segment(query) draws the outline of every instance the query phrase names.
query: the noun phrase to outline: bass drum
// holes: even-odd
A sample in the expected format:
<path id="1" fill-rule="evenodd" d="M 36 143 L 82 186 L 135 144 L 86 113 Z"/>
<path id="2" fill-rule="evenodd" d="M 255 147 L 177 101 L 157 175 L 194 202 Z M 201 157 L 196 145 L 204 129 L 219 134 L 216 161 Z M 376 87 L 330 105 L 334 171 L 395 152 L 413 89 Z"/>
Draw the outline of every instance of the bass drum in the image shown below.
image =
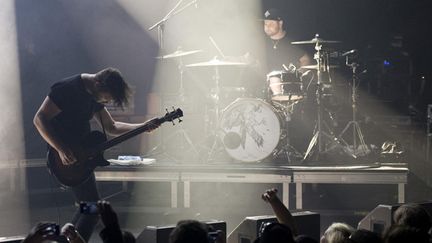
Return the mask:
<path id="1" fill-rule="evenodd" d="M 269 157 L 276 148 L 280 140 L 282 128 L 281 123 L 281 118 L 273 106 L 260 99 L 246 98 L 239 98 L 229 105 L 224 109 L 221 117 L 220 126 L 222 131 L 221 138 L 227 153 L 233 158 L 239 161 L 246 162 L 257 162 Z"/>

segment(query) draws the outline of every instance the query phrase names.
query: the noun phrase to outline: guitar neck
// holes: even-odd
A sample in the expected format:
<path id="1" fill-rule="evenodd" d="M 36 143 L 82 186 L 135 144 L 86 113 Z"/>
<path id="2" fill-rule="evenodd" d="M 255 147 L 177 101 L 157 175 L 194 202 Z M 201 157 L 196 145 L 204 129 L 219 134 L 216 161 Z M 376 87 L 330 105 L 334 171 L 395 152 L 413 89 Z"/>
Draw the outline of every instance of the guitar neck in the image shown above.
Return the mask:
<path id="1" fill-rule="evenodd" d="M 156 119 L 158 120 L 153 120 L 135 129 L 125 133 L 110 140 L 100 144 L 94 148 L 94 151 L 103 151 L 123 142 L 129 139 L 142 133 L 150 130 L 150 125 L 153 125 L 156 121 L 156 123 L 160 123 L 160 119 Z"/>

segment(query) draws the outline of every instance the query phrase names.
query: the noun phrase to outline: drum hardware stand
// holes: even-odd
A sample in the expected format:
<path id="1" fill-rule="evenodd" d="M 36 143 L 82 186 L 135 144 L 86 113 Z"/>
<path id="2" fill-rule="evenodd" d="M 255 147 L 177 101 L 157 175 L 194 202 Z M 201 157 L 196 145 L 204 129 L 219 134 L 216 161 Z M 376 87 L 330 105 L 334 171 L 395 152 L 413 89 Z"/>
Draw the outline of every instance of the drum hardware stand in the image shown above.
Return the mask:
<path id="1" fill-rule="evenodd" d="M 290 115 L 291 117 L 293 106 L 298 102 L 296 101 L 294 102 L 289 104 L 289 103 L 285 104 L 275 103 L 277 104 L 282 107 L 283 107 L 283 111 L 285 118 L 285 143 L 281 148 L 279 151 L 275 151 L 272 155 L 276 157 L 283 153 L 284 153 L 286 157 L 289 164 L 293 162 L 291 158 L 291 154 L 302 155 L 292 146 L 291 146 L 289 130 L 289 124 L 288 124 L 291 120 Z"/>
<path id="2" fill-rule="evenodd" d="M 219 70 L 218 66 L 214 66 L 215 72 L 213 78 L 215 82 L 215 92 L 213 96 L 215 101 L 214 109 L 215 117 L 215 122 L 216 120 L 214 127 L 215 134 L 214 135 L 214 140 L 207 157 L 206 161 L 208 164 L 213 157 L 217 148 L 218 148 L 218 144 L 222 143 L 222 140 L 219 133 L 220 129 L 220 106 L 219 102 L 220 98 L 220 77 Z"/>
<path id="3" fill-rule="evenodd" d="M 366 155 L 368 152 L 367 146 L 364 140 L 364 136 L 363 135 L 359 124 L 357 120 L 357 94 L 358 82 L 357 69 L 359 64 L 353 61 L 354 62 L 349 63 L 349 57 L 347 54 L 346 59 L 346 65 L 350 67 L 352 71 L 352 89 L 351 93 L 352 113 L 352 120 L 348 122 L 348 123 L 342 131 L 338 137 L 341 139 L 345 132 L 352 126 L 352 152 L 353 150 L 354 154 L 358 147 L 359 149 L 359 155 Z M 358 139 L 359 145 L 357 142 Z M 348 147 L 351 147 L 349 144 Z"/>
<path id="4" fill-rule="evenodd" d="M 305 161 L 311 154 L 312 150 L 314 146 L 317 146 L 317 160 L 326 151 L 325 149 L 324 138 L 328 140 L 329 142 L 336 143 L 340 145 L 341 141 L 338 139 L 327 125 L 323 120 L 322 113 L 322 87 L 323 89 L 322 72 L 323 63 L 322 56 L 322 44 L 319 40 L 318 35 L 315 36 L 317 40 L 315 44 L 315 48 L 316 52 L 314 58 L 317 63 L 317 88 L 316 92 L 317 110 L 317 119 L 315 133 L 312 138 L 307 149 L 303 158 Z M 326 125 L 328 133 L 323 130 L 323 125 Z M 356 157 L 352 153 L 351 156 Z"/>
<path id="5" fill-rule="evenodd" d="M 184 79 L 183 80 L 184 67 L 182 57 L 179 57 L 178 69 L 180 78 L 180 82 L 178 94 L 180 102 L 178 103 L 183 104 L 185 103 L 185 98 Z M 192 141 L 186 130 L 183 128 L 181 128 L 174 133 L 173 136 L 177 133 L 180 133 L 181 135 L 196 155 L 198 155 L 198 150 Z M 184 148 L 184 144 L 183 142 L 181 148 Z"/>

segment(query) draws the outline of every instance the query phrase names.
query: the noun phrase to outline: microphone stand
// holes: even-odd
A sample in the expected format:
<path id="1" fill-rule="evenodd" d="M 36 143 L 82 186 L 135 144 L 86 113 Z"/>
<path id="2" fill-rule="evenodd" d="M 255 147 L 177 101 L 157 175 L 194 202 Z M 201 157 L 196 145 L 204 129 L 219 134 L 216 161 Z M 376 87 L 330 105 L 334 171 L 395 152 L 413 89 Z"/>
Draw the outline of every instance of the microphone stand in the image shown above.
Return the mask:
<path id="1" fill-rule="evenodd" d="M 150 27 L 147 29 L 150 31 L 156 28 L 157 28 L 157 35 L 159 47 L 162 51 L 164 48 L 164 31 L 165 23 L 172 17 L 177 15 L 190 6 L 194 4 L 197 4 L 198 0 L 193 0 L 186 4 L 182 7 L 178 9 L 177 9 L 183 1 L 184 0 L 179 0 L 176 4 L 173 9 L 172 9 L 160 20 Z"/>

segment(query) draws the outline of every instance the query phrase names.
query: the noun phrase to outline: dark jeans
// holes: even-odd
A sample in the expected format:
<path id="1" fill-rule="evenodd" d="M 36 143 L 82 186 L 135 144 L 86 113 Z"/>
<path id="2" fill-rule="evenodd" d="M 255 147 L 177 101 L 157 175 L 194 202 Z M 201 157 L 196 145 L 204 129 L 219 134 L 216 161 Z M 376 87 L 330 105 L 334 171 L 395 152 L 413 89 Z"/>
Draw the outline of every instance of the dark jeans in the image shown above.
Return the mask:
<path id="1" fill-rule="evenodd" d="M 96 179 L 93 173 L 90 178 L 80 185 L 72 188 L 71 189 L 75 196 L 76 204 L 77 202 L 78 206 L 81 201 L 95 202 L 101 199 L 100 198 L 96 184 Z M 91 215 L 86 214 L 82 214 L 78 208 L 76 212 L 72 221 L 76 228 L 78 232 L 79 232 L 86 242 L 88 242 L 97 223 L 99 219 L 99 215 L 95 214 Z"/>

